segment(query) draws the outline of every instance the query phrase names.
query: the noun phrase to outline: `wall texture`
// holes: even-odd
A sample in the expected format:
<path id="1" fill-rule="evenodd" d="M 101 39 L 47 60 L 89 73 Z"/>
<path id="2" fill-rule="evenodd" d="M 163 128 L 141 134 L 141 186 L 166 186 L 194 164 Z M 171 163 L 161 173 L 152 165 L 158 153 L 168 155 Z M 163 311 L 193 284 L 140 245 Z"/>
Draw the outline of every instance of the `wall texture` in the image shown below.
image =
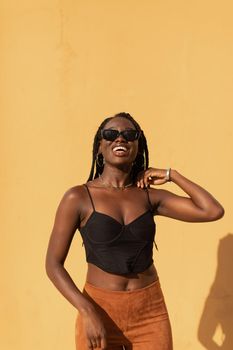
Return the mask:
<path id="1" fill-rule="evenodd" d="M 233 40 L 232 1 L 186 0 L 123 0 L 114 1 L 104 0 L 49 0 L 23 1 L 0 0 L 0 40 L 1 194 L 1 290 L 2 300 L 0 305 L 1 325 L 0 348 L 6 350 L 55 350 L 74 349 L 74 325 L 76 311 L 55 289 L 46 276 L 44 266 L 45 253 L 57 206 L 63 194 L 69 187 L 85 182 L 90 170 L 93 135 L 103 118 L 121 111 L 128 111 L 140 122 L 148 138 L 151 165 L 164 168 L 170 166 L 206 188 L 222 203 L 226 210 L 225 218 L 217 222 L 192 224 L 165 218 L 157 218 L 157 238 L 159 249 L 154 255 L 170 314 L 173 330 L 175 350 L 187 350 L 216 349 L 231 350 L 233 345 L 233 281 L 232 272 L 233 240 L 231 212 L 233 195 L 232 186 L 232 139 Z M 86 267 L 80 236 L 77 232 L 71 247 L 66 266 L 79 287 L 84 284 Z M 165 187 L 177 193 L 183 193 L 173 183 Z"/>

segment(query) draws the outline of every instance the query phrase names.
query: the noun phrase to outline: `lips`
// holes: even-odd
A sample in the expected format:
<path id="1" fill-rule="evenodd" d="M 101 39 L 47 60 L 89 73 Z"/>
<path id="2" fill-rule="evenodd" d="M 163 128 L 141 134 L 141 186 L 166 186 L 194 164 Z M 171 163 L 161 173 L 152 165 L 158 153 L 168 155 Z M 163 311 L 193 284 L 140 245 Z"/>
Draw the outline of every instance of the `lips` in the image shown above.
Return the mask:
<path id="1" fill-rule="evenodd" d="M 115 146 L 115 148 L 114 146 L 112 150 L 114 154 L 114 155 L 119 156 L 124 156 L 128 154 L 128 149 L 124 146 Z"/>

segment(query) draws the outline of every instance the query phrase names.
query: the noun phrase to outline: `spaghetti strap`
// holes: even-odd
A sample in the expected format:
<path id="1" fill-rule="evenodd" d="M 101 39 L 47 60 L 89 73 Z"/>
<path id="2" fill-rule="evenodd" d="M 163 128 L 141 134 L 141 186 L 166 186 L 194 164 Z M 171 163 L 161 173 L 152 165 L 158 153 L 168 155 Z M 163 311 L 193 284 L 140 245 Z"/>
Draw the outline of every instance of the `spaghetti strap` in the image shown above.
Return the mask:
<path id="1" fill-rule="evenodd" d="M 150 209 L 152 213 L 154 213 L 154 209 L 152 203 L 151 204 L 149 193 L 148 188 L 145 188 L 146 194 L 147 192 L 147 197 Z"/>
<path id="2" fill-rule="evenodd" d="M 93 200 L 89 189 L 87 185 L 85 184 L 84 185 L 86 188 L 90 199 L 94 212 L 95 210 L 95 208 Z"/>
<path id="3" fill-rule="evenodd" d="M 152 203 L 151 204 L 149 193 L 148 188 L 145 188 L 147 195 L 148 201 L 150 208 L 150 209 L 152 213 L 153 215 L 154 213 L 154 209 Z M 157 251 L 158 251 L 158 247 L 155 241 L 155 239 L 153 242 Z"/>

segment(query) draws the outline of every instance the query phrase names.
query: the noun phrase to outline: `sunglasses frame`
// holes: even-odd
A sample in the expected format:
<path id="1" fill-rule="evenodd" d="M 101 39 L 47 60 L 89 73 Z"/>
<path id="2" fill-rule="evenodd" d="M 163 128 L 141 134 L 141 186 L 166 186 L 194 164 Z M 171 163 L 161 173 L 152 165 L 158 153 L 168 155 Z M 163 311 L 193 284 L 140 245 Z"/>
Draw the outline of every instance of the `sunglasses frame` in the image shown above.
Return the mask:
<path id="1" fill-rule="evenodd" d="M 126 129 L 122 131 L 120 131 L 113 129 L 102 129 L 101 131 L 101 135 L 102 139 L 104 139 L 108 141 L 113 141 L 117 139 L 121 134 L 122 136 L 126 141 L 131 142 L 135 141 L 139 139 L 141 133 L 139 133 L 141 132 L 134 129 Z M 109 139 L 105 137 L 104 136 L 104 131 L 110 131 L 117 132 L 116 135 L 117 136 L 113 139 Z M 130 132 L 131 131 L 136 132 L 135 138 L 132 140 L 126 139 L 128 138 L 124 136 L 124 133 Z"/>

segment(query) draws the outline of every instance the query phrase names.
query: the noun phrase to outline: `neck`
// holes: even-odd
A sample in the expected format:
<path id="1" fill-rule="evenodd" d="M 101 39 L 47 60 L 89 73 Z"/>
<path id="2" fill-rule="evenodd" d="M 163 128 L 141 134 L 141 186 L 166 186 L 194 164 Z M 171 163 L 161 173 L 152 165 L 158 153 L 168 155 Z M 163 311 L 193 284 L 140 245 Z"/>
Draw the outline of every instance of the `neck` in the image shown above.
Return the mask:
<path id="1" fill-rule="evenodd" d="M 130 167 L 128 166 L 123 169 L 121 168 L 112 167 L 106 164 L 103 172 L 101 175 L 101 179 L 104 183 L 109 185 L 113 187 L 123 188 L 130 184 L 132 184 L 131 173 L 131 165 Z"/>

